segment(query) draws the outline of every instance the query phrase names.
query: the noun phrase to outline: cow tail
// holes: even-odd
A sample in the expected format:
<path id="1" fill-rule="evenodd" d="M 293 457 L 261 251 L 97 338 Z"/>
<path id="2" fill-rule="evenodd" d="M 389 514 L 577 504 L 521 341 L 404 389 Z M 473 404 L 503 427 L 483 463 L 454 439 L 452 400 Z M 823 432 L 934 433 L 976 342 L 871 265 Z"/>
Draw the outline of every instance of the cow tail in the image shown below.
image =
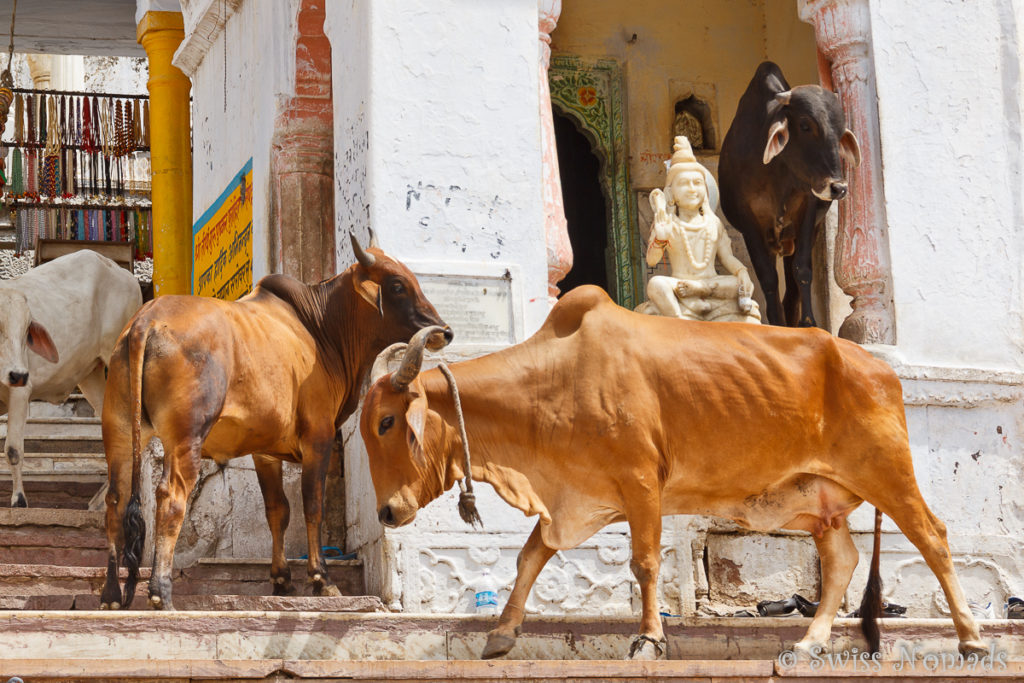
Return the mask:
<path id="1" fill-rule="evenodd" d="M 123 608 L 127 609 L 133 600 L 138 579 L 140 563 L 146 535 L 145 522 L 141 512 L 140 496 L 141 466 L 142 377 L 146 345 L 150 326 L 144 322 L 137 326 L 133 326 L 128 335 L 128 365 L 129 389 L 131 404 L 132 458 L 131 494 L 123 520 L 123 534 L 124 540 L 123 563 L 128 572 L 123 599 Z"/>
<path id="2" fill-rule="evenodd" d="M 882 513 L 876 507 L 873 551 L 868 580 L 860 607 L 861 623 L 861 628 L 871 654 L 879 653 L 880 633 L 878 621 L 882 613 L 882 586 L 879 565 Z"/>

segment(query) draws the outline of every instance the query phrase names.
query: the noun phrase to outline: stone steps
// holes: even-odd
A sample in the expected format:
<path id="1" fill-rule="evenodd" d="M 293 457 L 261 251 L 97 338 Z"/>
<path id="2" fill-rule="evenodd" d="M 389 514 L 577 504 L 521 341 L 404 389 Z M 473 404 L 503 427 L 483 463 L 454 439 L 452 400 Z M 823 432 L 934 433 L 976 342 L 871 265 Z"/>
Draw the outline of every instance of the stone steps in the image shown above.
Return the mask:
<path id="1" fill-rule="evenodd" d="M 43 402 L 32 402 L 30 410 L 30 417 L 26 423 L 25 444 L 22 466 L 26 494 L 31 506 L 37 508 L 88 509 L 90 501 L 107 480 L 107 471 L 99 418 L 93 417 L 91 408 L 81 395 L 73 395 L 66 403 L 56 406 Z M 5 504 L 10 498 L 12 487 L 9 464 L 6 458 L 0 457 L 0 504 Z M 3 415 L 0 419 L 0 450 L 6 444 L 7 417 Z"/>
<path id="2" fill-rule="evenodd" d="M 225 611 L 262 612 L 381 612 L 385 609 L 377 596 L 351 595 L 333 597 L 246 595 L 184 595 L 174 594 L 173 601 L 176 611 L 221 612 Z M 20 605 L 7 608 L 35 611 L 95 611 L 100 609 L 99 589 L 92 593 L 29 596 L 23 599 Z M 143 581 L 136 592 L 136 597 L 131 606 L 130 611 L 144 611 L 150 609 L 146 598 L 148 591 Z M 10 600 L 14 605 L 18 600 Z"/>
<path id="3" fill-rule="evenodd" d="M 26 454 L 41 453 L 104 453 L 100 420 L 94 417 L 32 417 L 27 420 L 24 437 L 24 449 Z M 0 450 L 5 445 L 7 433 L 6 418 L 0 422 Z"/>
<path id="4" fill-rule="evenodd" d="M 270 594 L 270 560 L 262 558 L 252 559 L 206 558 L 191 566 L 180 570 L 174 581 L 174 595 L 206 595 L 227 594 L 245 596 L 264 596 Z M 345 596 L 363 595 L 365 591 L 362 560 L 339 560 L 327 559 L 326 563 L 329 576 Z M 310 588 L 306 580 L 307 575 L 306 560 L 289 560 L 294 587 L 302 595 L 309 595 Z"/>
<path id="5" fill-rule="evenodd" d="M 382 609 L 378 598 L 364 595 L 362 564 L 357 560 L 327 560 L 328 573 L 346 600 L 333 602 L 334 598 L 310 596 L 310 587 L 306 582 L 305 561 L 290 561 L 298 595 L 281 598 L 270 596 L 269 559 L 241 560 L 203 559 L 195 565 L 175 571 L 173 578 L 174 603 L 177 609 L 216 611 L 235 610 L 266 611 L 370 611 Z M 105 581 L 106 543 L 98 536 L 103 546 L 96 551 L 102 553 L 101 560 L 90 566 L 18 563 L 0 564 L 0 609 L 37 610 L 93 610 L 99 607 L 99 596 Z M 132 609 L 148 609 L 146 598 L 150 568 L 144 565 L 140 570 L 140 581 Z M 9 553 L 3 552 L 0 558 L 6 559 Z M 127 575 L 122 567 L 121 580 Z"/>
<path id="6" fill-rule="evenodd" d="M 312 668 L 319 659 L 342 667 L 348 663 L 388 660 L 396 671 L 414 660 L 477 660 L 497 617 L 424 615 L 314 611 L 179 611 L 126 611 L 0 612 L 0 625 L 4 646 L 0 654 L 0 673 L 26 675 L 11 669 L 4 658 L 23 660 L 46 658 L 63 666 L 68 659 L 131 660 L 146 652 L 174 666 L 188 660 L 225 661 L 251 664 L 263 660 L 305 661 Z M 692 671 L 682 664 L 702 660 L 775 662 L 805 633 L 809 619 L 666 618 L 667 659 L 675 661 L 675 672 Z M 482 665 L 475 675 L 491 670 L 498 679 L 504 670 L 525 672 L 512 662 L 527 660 L 622 660 L 638 627 L 638 617 L 544 617 L 529 615 L 514 649 L 504 658 Z M 957 643 L 950 619 L 887 619 L 882 624 L 882 651 L 885 662 L 912 661 L 926 654 L 955 656 Z M 1024 673 L 1024 622 L 993 620 L 981 622 L 982 637 L 1001 661 L 1014 667 L 1014 680 Z M 836 656 L 864 651 L 857 620 L 839 619 L 833 628 L 832 653 Z M 618 665 L 629 664 L 635 680 L 643 680 L 645 662 L 614 662 Z M 1001 673 L 996 665 L 978 673 Z M 980 678 L 965 670 L 952 675 Z M 345 678 L 340 667 L 330 677 Z M 563 669 L 563 677 L 572 678 L 571 669 Z M 774 664 L 762 673 L 771 675 Z M 672 671 L 668 663 L 656 663 Z"/>
<path id="7" fill-rule="evenodd" d="M 480 683 L 495 681 L 628 681 L 632 683 L 639 681 L 749 683 L 775 680 L 775 664 L 771 661 L 616 662 L 538 661 L 458 661 L 436 662 L 406 661 L 402 662 L 278 660 L 106 660 L 76 659 L 57 662 L 46 660 L 0 660 L 6 671 L 16 673 L 27 681 L 73 681 L 92 680 L 115 681 L 247 681 L 329 681 L 352 680 L 410 683 L 449 681 L 473 681 Z"/>
<path id="8" fill-rule="evenodd" d="M 73 604 L 79 596 L 98 596 L 105 582 L 105 568 L 55 565 L 0 564 L 0 609 L 74 609 Z M 137 599 L 145 606 L 146 584 L 150 575 L 150 568 L 140 568 L 140 586 L 136 593 Z M 123 568 L 120 573 L 122 580 L 126 578 L 127 572 Z"/>
<path id="9" fill-rule="evenodd" d="M 43 401 L 34 401 L 30 403 L 29 418 L 42 417 L 95 417 L 92 406 L 87 402 L 82 394 L 77 392 L 71 394 L 62 404 L 54 404 Z"/>
<path id="10" fill-rule="evenodd" d="M 0 558 L 5 564 L 52 565 L 90 567 L 106 567 L 106 540 L 104 526 L 105 512 L 74 509 L 19 508 L 0 508 Z"/>
<path id="11" fill-rule="evenodd" d="M 30 505 L 34 508 L 65 509 L 72 510 L 87 510 L 92 499 L 99 491 L 105 479 L 95 476 L 73 478 L 82 480 L 67 481 L 61 478 L 50 479 L 39 476 L 25 476 L 24 487 Z M 8 506 L 12 491 L 12 483 L 7 472 L 0 472 L 0 506 Z"/>

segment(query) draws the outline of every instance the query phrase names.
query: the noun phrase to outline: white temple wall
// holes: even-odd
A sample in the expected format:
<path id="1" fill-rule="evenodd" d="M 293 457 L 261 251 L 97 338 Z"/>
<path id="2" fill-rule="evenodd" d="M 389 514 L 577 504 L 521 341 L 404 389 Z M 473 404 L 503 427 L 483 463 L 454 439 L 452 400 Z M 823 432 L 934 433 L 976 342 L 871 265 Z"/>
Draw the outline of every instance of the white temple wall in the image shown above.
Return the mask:
<path id="1" fill-rule="evenodd" d="M 244 0 L 228 17 L 225 36 L 220 3 L 211 1 L 207 8 L 215 33 L 210 36 L 205 54 L 193 73 L 185 72 L 193 81 L 193 219 L 198 218 L 221 194 L 230 180 L 252 156 L 253 162 L 253 282 L 267 274 L 267 218 L 269 203 L 268 181 L 269 155 L 274 109 L 273 91 L 268 82 L 274 64 L 265 58 L 274 53 L 261 47 L 271 42 L 275 32 L 267 0 Z M 175 62 L 180 68 L 183 64 L 180 50 Z"/>
<path id="2" fill-rule="evenodd" d="M 884 185 L 889 225 L 899 350 L 909 363 L 1020 370 L 1024 365 L 1024 201 L 1022 193 L 1020 26 L 1015 27 L 1011 2 L 962 3 L 949 1 L 930 4 L 925 13 L 918 3 L 876 0 L 871 5 L 884 167 Z"/>
<path id="3" fill-rule="evenodd" d="M 885 200 L 895 308 L 896 346 L 873 350 L 894 365 L 903 382 L 911 444 L 919 486 L 933 511 L 946 523 L 955 564 L 969 600 L 992 606 L 999 617 L 1006 598 L 1024 591 L 1024 525 L 1022 484 L 1024 429 L 1024 217 L 1021 138 L 1024 103 L 1021 90 L 1022 4 L 1017 0 L 977 3 L 869 0 L 877 88 Z M 948 613 L 942 593 L 917 552 L 887 519 L 882 565 L 887 597 L 921 615 Z M 852 526 L 865 532 L 871 528 L 870 509 L 858 510 Z M 866 563 L 862 562 L 853 584 L 861 585 Z M 869 548 L 866 532 L 857 544 L 865 551 Z"/>

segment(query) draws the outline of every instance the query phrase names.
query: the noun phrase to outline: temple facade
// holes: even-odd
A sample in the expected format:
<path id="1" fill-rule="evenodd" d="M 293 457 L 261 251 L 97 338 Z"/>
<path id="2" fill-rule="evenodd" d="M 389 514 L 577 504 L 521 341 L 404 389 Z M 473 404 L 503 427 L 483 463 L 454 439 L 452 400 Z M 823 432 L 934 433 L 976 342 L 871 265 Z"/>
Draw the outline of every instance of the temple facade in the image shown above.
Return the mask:
<path id="1" fill-rule="evenodd" d="M 441 356 L 454 362 L 522 341 L 539 327 L 562 290 L 597 283 L 624 307 L 636 307 L 653 272 L 642 260 L 651 218 L 646 195 L 662 185 L 674 135 L 687 134 L 699 161 L 713 171 L 741 94 L 761 60 L 775 61 L 792 84 L 821 83 L 837 91 L 864 158 L 815 248 L 817 320 L 832 333 L 856 341 L 893 366 L 901 378 L 918 482 L 933 511 L 947 524 L 955 565 L 969 599 L 999 615 L 1008 596 L 1024 594 L 1024 305 L 1023 2 L 931 0 L 505 0 L 498 2 L 375 0 L 137 0 L 137 37 L 149 60 L 153 129 L 154 283 L 157 295 L 197 291 L 201 236 L 228 196 L 252 203 L 248 234 L 239 233 L 237 273 L 252 282 L 279 271 L 316 283 L 353 263 L 348 232 L 365 242 L 372 227 L 384 249 L 410 266 L 457 337 Z M 450 613 L 470 611 L 472 588 L 485 567 L 498 581 L 503 600 L 515 577 L 515 557 L 534 523 L 481 485 L 477 500 L 486 528 L 472 531 L 456 515 L 454 491 L 425 508 L 410 527 L 387 531 L 378 522 L 365 451 L 353 423 L 343 429 L 344 460 L 332 478 L 331 542 L 363 559 L 367 586 L 395 610 Z M 806 533 L 753 534 L 721 520 L 674 516 L 664 520 L 661 604 L 666 614 L 723 614 L 798 592 L 814 599 L 819 581 L 815 547 Z M 527 607 L 548 614 L 631 614 L 640 600 L 629 566 L 629 531 L 619 523 L 548 562 Z M 207 470 L 178 548 L 181 562 L 203 555 L 246 557 L 269 554 L 270 545 L 251 463 Z M 908 606 L 911 616 L 939 616 L 949 612 L 937 583 L 916 549 L 886 519 L 882 560 L 886 600 Z M 850 518 L 861 559 L 847 598 L 852 611 L 864 586 L 873 513 L 865 505 Z M 301 515 L 292 514 L 288 556 L 305 553 Z M 299 510 L 297 472 L 288 473 L 294 510 Z"/>

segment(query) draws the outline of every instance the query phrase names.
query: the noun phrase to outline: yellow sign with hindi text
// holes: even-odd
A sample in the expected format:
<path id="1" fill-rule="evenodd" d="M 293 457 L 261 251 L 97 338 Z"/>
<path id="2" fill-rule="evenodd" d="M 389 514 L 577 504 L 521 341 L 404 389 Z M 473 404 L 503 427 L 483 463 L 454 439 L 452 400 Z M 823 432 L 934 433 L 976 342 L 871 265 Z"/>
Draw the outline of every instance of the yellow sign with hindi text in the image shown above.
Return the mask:
<path id="1" fill-rule="evenodd" d="M 233 178 L 224 191 L 194 224 L 192 250 L 192 293 L 201 296 L 207 296 L 232 301 L 252 291 L 252 158 Z"/>

